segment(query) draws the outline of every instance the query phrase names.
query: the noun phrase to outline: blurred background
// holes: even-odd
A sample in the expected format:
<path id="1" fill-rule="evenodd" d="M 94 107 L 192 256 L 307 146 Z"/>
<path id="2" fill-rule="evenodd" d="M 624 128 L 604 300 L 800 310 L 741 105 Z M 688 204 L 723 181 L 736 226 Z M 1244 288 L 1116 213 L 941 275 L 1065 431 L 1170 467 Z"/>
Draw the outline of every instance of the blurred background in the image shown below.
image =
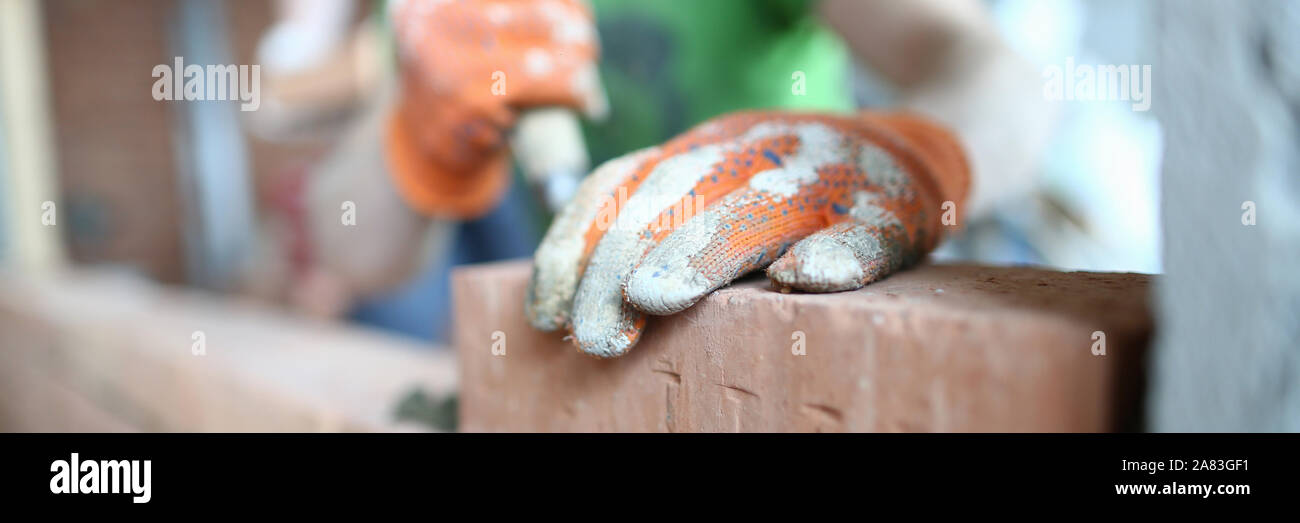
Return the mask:
<path id="1" fill-rule="evenodd" d="M 0 250 L 4 351 L 0 364 L 0 430 L 453 430 L 455 370 L 450 350 L 448 273 L 455 265 L 530 256 L 549 219 L 544 206 L 517 173 L 505 206 L 483 217 L 447 226 L 430 256 L 400 285 L 335 306 L 320 287 L 259 296 L 239 274 L 269 241 L 293 258 L 294 203 L 284 196 L 331 156 L 391 84 L 395 62 L 384 2 L 325 0 L 311 2 L 246 0 L 0 0 Z M 1038 265 L 1068 270 L 1166 273 L 1161 175 L 1168 137 L 1157 111 L 1134 111 L 1127 102 L 1049 103 L 1055 115 L 1028 196 L 976 219 L 934 255 L 936 259 Z M 1169 43 L 1160 27 L 1171 19 L 1164 3 L 1110 0 L 992 0 L 984 2 L 1005 42 L 1036 71 L 1067 64 L 1160 64 Z M 153 69 L 180 56 L 189 64 L 260 64 L 260 109 L 244 113 L 236 101 L 155 101 Z M 891 106 L 900 95 L 863 63 L 848 63 L 847 87 L 858 107 Z M 604 21 L 596 9 L 606 54 L 617 56 L 625 39 L 652 37 Z M 660 115 L 662 130 L 675 135 L 701 119 L 683 111 Z M 637 82 L 636 70 L 601 66 L 608 90 Z M 601 146 L 600 130 L 587 129 L 594 165 L 616 153 Z M 185 348 L 179 360 L 148 348 L 167 335 Z M 1279 343 L 1295 345 L 1296 317 L 1277 326 Z M 1236 419 L 1239 428 L 1295 428 L 1294 421 L 1271 425 Z M 204 352 L 204 367 L 192 368 L 185 358 Z M 96 346 L 94 359 L 76 356 L 86 346 Z M 625 115 L 613 94 L 613 121 Z M 1294 181 L 1295 163 L 1277 169 Z M 140 325 L 131 335 L 113 331 L 123 325 Z M 1235 203 L 1222 214 L 1233 220 L 1241 208 Z M 1260 44 L 1289 50 L 1294 58 L 1294 43 Z M 1294 141 L 1279 154 L 1295 160 Z M 1282 312 L 1298 310 L 1291 293 Z M 1270 244 L 1285 254 L 1294 241 Z M 188 412 L 177 420 L 157 413 Z"/>

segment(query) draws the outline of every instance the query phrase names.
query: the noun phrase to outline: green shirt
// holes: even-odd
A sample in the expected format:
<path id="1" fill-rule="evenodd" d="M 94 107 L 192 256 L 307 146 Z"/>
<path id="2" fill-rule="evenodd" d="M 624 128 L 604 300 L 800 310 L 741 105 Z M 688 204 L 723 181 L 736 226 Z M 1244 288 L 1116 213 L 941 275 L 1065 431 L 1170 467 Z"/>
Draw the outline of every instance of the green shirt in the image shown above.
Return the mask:
<path id="1" fill-rule="evenodd" d="M 610 115 L 606 121 L 587 125 L 586 136 L 594 165 L 636 149 L 658 144 L 702 121 L 721 114 L 744 109 L 787 108 L 845 112 L 853 109 L 848 73 L 849 55 L 841 39 L 817 21 L 813 0 L 592 0 L 602 47 L 600 73 L 610 100 Z"/>

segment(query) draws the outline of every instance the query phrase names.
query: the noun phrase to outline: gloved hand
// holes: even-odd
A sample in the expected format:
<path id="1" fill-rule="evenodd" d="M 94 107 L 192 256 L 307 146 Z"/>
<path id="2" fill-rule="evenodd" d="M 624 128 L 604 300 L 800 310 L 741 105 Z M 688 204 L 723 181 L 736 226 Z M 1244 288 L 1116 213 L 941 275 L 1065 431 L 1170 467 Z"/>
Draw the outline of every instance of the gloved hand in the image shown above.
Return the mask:
<path id="1" fill-rule="evenodd" d="M 398 106 L 389 123 L 386 153 L 398 190 L 412 207 L 426 214 L 454 218 L 471 218 L 485 213 L 497 204 L 508 183 L 506 131 L 513 125 L 520 109 L 541 106 L 563 106 L 581 110 L 591 117 L 600 117 L 608 106 L 596 70 L 598 44 L 590 10 L 579 0 L 464 0 L 453 2 L 434 0 L 402 0 L 391 4 L 400 63 L 402 87 Z"/>
<path id="2" fill-rule="evenodd" d="M 950 132 L 921 117 L 897 113 L 864 113 L 851 117 L 769 112 L 747 112 L 717 117 L 658 147 L 632 153 L 599 166 L 583 183 L 573 201 L 556 218 L 538 250 L 525 308 L 531 324 L 544 331 L 570 327 L 577 346 L 586 353 L 606 357 L 624 355 L 638 340 L 649 314 L 664 315 L 682 311 L 710 292 L 751 271 L 765 267 L 777 288 L 827 292 L 855 289 L 913 263 L 933 249 L 945 233 L 941 215 L 960 212 L 969 187 L 969 171 L 961 146 Z"/>

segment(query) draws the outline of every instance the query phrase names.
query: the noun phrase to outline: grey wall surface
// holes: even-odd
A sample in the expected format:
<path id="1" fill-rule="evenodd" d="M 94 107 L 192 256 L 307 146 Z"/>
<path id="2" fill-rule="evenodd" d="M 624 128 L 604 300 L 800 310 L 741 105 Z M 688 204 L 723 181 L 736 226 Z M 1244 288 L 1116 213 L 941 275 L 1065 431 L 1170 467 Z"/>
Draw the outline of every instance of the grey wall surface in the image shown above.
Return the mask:
<path id="1" fill-rule="evenodd" d="M 1159 431 L 1300 431 L 1300 113 L 1300 1 L 1164 0 L 1158 6 L 1151 41 L 1154 88 L 1153 104 L 1167 136 L 1162 177 L 1165 273 L 1156 295 L 1159 332 L 1153 361 L 1148 411 L 1149 429 Z M 1243 225 L 1243 202 L 1255 203 L 1256 225 Z"/>

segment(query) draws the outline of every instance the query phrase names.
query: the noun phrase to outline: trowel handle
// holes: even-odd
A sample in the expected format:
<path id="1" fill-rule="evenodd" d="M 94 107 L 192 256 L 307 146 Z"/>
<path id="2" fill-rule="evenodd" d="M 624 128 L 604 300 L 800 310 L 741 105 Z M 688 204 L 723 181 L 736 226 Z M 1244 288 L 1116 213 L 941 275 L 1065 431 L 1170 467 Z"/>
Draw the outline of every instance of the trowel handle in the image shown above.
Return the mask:
<path id="1" fill-rule="evenodd" d="M 560 107 L 546 107 L 529 110 L 522 114 L 514 130 L 511 142 L 514 157 L 529 184 L 539 190 L 546 205 L 553 212 L 558 212 L 575 193 L 579 182 L 587 173 L 589 168 L 589 158 L 577 115 L 571 109 Z"/>

